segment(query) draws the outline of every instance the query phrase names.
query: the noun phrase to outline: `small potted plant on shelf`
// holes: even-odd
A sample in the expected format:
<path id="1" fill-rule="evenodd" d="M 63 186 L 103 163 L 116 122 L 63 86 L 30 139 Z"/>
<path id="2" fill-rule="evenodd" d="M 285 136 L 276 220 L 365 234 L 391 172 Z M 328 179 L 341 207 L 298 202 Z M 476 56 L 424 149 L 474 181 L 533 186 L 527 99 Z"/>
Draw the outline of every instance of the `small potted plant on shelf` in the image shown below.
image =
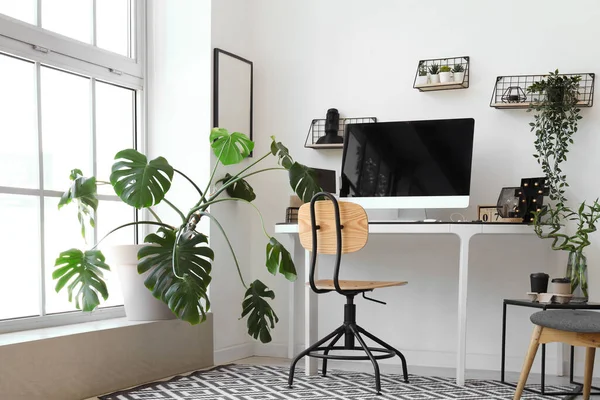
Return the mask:
<path id="1" fill-rule="evenodd" d="M 440 67 L 439 77 L 441 83 L 448 83 L 452 81 L 452 71 L 450 67 L 446 65 Z"/>
<path id="2" fill-rule="evenodd" d="M 435 63 L 434 63 L 429 67 L 430 79 L 430 83 L 432 84 L 436 84 L 440 83 L 440 78 L 439 74 L 440 70 L 439 65 Z"/>
<path id="3" fill-rule="evenodd" d="M 454 82 L 460 83 L 462 84 L 464 80 L 465 72 L 464 66 L 461 64 L 456 64 L 452 70 L 454 78 Z"/>
<path id="4" fill-rule="evenodd" d="M 427 70 L 426 66 L 421 62 L 420 62 L 418 70 L 418 74 L 416 82 L 416 86 L 420 86 L 427 85 L 428 81 Z"/>
<path id="5" fill-rule="evenodd" d="M 583 118 L 577 105 L 580 76 L 563 76 L 557 71 L 549 73 L 548 77 L 527 87 L 528 93 L 537 96 L 528 111 L 535 111 L 534 122 L 530 123 L 531 131 L 535 132 L 536 138 L 534 143 L 536 151 L 535 157 L 541 166 L 546 178 L 546 183 L 550 190 L 549 196 L 551 201 L 550 205 L 541 208 L 534 212 L 534 226 L 536 234 L 541 238 L 552 240 L 552 250 L 568 251 L 568 260 L 565 275 L 570 279 L 573 301 L 587 301 L 589 296 L 588 287 L 587 259 L 583 250 L 591 244 L 589 235 L 596 230 L 596 225 L 600 219 L 600 204 L 597 198 L 591 205 L 583 201 L 575 211 L 567 204 L 566 191 L 568 184 L 560 163 L 567 160 L 568 147 L 574 143 L 572 136 L 578 131 L 578 121 Z"/>
<path id="6" fill-rule="evenodd" d="M 272 170 L 287 171 L 293 191 L 305 202 L 321 190 L 316 180 L 315 171 L 293 160 L 285 146 L 272 137 L 270 151 L 237 173 L 228 173 L 215 182 L 215 174 L 219 165 L 235 165 L 247 158 L 254 148 L 254 143 L 244 134 L 237 132 L 230 133 L 223 128 L 213 128 L 209 138 L 213 152 L 217 159 L 206 188 L 202 190 L 184 173 L 174 168 L 162 156 L 151 160 L 135 149 L 125 149 L 116 154 L 109 182 L 102 182 L 93 177 L 84 177 L 80 170 L 71 171 L 71 186 L 63 195 L 59 203 L 59 208 L 74 202 L 77 206 L 81 232 L 85 239 L 85 226 L 95 226 L 95 215 L 98 205 L 97 185 L 104 184 L 112 186 L 117 196 L 126 204 L 137 209 L 145 209 L 153 218 L 135 221 L 116 227 L 106 235 L 128 226 L 153 226 L 158 230 L 146 236 L 142 245 L 114 246 L 121 248 L 117 253 L 133 259 L 122 263 L 116 260 L 106 260 L 102 251 L 97 248 L 102 239 L 93 247 L 83 250 L 72 248 L 61 253 L 57 259 L 52 277 L 57 280 L 56 291 L 67 289 L 69 300 L 75 302 L 76 308 L 92 312 L 100 303 L 100 297 L 107 300 L 108 292 L 103 272 L 109 270 L 108 262 L 129 266 L 128 275 L 144 276 L 136 281 L 140 287 L 150 291 L 154 297 L 148 300 L 166 304 L 167 312 L 191 324 L 203 322 L 210 307 L 208 288 L 212 278 L 211 271 L 215 253 L 199 225 L 200 220 L 210 219 L 225 238 L 233 257 L 231 266 L 237 269 L 246 294 L 239 293 L 241 318 L 247 317 L 247 328 L 250 335 L 264 343 L 271 341 L 270 331 L 279 320 L 268 302 L 274 298 L 274 294 L 260 279 L 246 284 L 233 248 L 222 226 L 211 212 L 223 202 L 241 202 L 250 205 L 258 214 L 262 223 L 262 214 L 252 202 L 256 196 L 246 178 Z M 266 241 L 266 269 L 274 275 L 279 273 L 292 282 L 296 279 L 296 271 L 291 255 L 277 239 L 269 235 L 263 224 Z M 197 193 L 194 206 L 185 212 L 166 199 L 175 175 L 190 184 Z M 180 221 L 170 222 L 161 219 L 154 208 L 158 203 L 167 205 L 180 217 Z M 279 166 L 256 169 L 259 163 L 269 157 L 277 159 Z M 124 292 L 126 312 L 129 316 L 127 297 Z"/>

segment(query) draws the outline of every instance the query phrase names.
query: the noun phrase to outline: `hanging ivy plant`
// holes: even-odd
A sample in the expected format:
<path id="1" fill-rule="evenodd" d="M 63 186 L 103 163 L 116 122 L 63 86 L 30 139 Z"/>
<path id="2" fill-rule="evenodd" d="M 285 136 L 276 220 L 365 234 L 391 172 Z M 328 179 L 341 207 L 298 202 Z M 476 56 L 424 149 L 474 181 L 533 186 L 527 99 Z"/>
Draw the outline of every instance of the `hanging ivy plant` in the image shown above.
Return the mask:
<path id="1" fill-rule="evenodd" d="M 582 253 L 584 248 L 590 245 L 589 234 L 596 231 L 596 224 L 600 217 L 600 205 L 597 198 L 591 206 L 583 202 L 575 212 L 567 204 L 566 189 L 570 186 L 560 164 L 567 161 L 570 145 L 574 144 L 573 136 L 578 130 L 578 123 L 582 118 L 578 104 L 579 84 L 582 77 L 560 75 L 557 69 L 546 78 L 529 86 L 527 90 L 532 96 L 533 102 L 528 112 L 535 112 L 534 121 L 530 123 L 531 131 L 535 133 L 536 138 L 534 144 L 536 151 L 534 155 L 545 174 L 551 203 L 540 211 L 534 213 L 534 229 L 539 238 L 552 239 L 552 249 L 569 251 L 577 259 L 585 259 Z M 581 285 L 585 297 L 587 298 L 587 281 L 583 279 L 584 270 L 570 272 L 572 290 Z M 576 221 L 575 232 L 571 235 L 564 233 L 563 227 L 566 221 Z M 574 268 L 586 268 L 585 263 L 577 264 Z"/>

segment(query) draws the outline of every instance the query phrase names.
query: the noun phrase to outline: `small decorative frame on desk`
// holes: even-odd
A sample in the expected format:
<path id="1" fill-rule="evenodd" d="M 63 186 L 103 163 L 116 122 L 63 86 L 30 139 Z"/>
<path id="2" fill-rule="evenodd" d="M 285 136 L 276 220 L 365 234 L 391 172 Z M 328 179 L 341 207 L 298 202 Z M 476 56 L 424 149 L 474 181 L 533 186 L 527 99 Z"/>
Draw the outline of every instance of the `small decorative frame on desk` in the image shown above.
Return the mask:
<path id="1" fill-rule="evenodd" d="M 520 218 L 503 218 L 498 214 L 496 205 L 479 205 L 478 208 L 478 220 L 484 222 L 493 222 L 516 223 L 522 223 L 524 219 Z"/>

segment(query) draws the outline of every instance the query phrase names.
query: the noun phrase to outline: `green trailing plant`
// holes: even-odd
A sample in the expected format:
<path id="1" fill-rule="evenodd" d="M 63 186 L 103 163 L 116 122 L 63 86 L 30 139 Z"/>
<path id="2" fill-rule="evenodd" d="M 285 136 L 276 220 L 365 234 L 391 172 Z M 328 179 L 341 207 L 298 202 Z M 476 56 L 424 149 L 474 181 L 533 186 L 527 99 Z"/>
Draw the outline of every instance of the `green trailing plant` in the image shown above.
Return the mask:
<path id="1" fill-rule="evenodd" d="M 143 154 L 133 149 L 122 150 L 116 154 L 109 182 L 98 181 L 95 177 L 84 177 L 80 170 L 74 169 L 70 174 L 71 185 L 59 201 L 59 209 L 70 203 L 76 203 L 82 236 L 86 237 L 86 225 L 94 226 L 98 204 L 97 184 L 110 184 L 123 202 L 137 209 L 147 209 L 154 220 L 130 222 L 114 228 L 109 234 L 127 226 L 149 225 L 156 227 L 158 231 L 145 236 L 146 245 L 138 251 L 138 273 L 149 272 L 144 284 L 156 298 L 164 302 L 178 318 L 193 324 L 203 322 L 210 307 L 208 294 L 212 265 L 215 255 L 206 235 L 196 229 L 202 218 L 210 218 L 225 237 L 245 291 L 242 303 L 241 318 L 247 317 L 248 334 L 264 343 L 271 341 L 271 331 L 279 319 L 268 302 L 276 296 L 259 279 L 249 284 L 244 281 L 238 260 L 226 234 L 219 222 L 211 212 L 211 207 L 218 207 L 218 203 L 234 201 L 246 203 L 258 213 L 266 239 L 266 267 L 272 275 L 280 274 L 292 282 L 297 278 L 296 270 L 290 253 L 278 240 L 267 233 L 260 211 L 252 202 L 257 197 L 246 178 L 275 170 L 287 171 L 293 191 L 304 201 L 309 201 L 320 189 L 313 170 L 295 161 L 285 146 L 273 137 L 270 151 L 234 175 L 227 173 L 220 179 L 214 180 L 219 165 L 235 165 L 246 159 L 254 149 L 254 143 L 244 134 L 214 127 L 209 138 L 213 152 L 217 158 L 206 189 L 202 190 L 185 174 L 171 166 L 164 157 L 159 157 L 149 161 Z M 107 299 L 109 295 L 103 273 L 110 269 L 101 251 L 96 248 L 102 240 L 88 250 L 70 249 L 62 252 L 57 259 L 53 273 L 57 292 L 66 287 L 69 299 L 79 309 L 92 312 L 100 303 L 100 298 Z M 194 206 L 185 213 L 166 198 L 175 174 L 186 181 L 197 191 L 197 200 Z M 178 214 L 181 220 L 175 224 L 164 223 L 152 207 L 160 203 L 166 204 Z M 258 168 L 259 163 L 272 156 L 278 160 L 278 167 Z"/>
<path id="2" fill-rule="evenodd" d="M 600 205 L 597 198 L 590 206 L 584 202 L 575 211 L 567 205 L 566 190 L 569 184 L 560 164 L 567 161 L 570 145 L 574 144 L 573 135 L 578 131 L 578 123 L 582 118 L 576 103 L 581 76 L 563 76 L 556 70 L 540 81 L 533 84 L 526 89 L 533 99 L 529 112 L 535 112 L 534 121 L 530 123 L 531 131 L 535 133 L 536 138 L 534 144 L 536 151 L 534 157 L 541 166 L 546 178 L 546 185 L 549 189 L 550 204 L 534 212 L 534 229 L 539 238 L 552 240 L 551 249 L 569 251 L 569 269 L 566 273 L 570 274 L 572 290 L 581 287 L 584 297 L 588 298 L 587 283 L 585 276 L 586 265 L 583 250 L 590 245 L 589 234 L 596 231 L 596 224 L 600 216 Z M 565 233 L 564 226 L 569 220 L 574 224 L 574 233 L 570 235 Z"/>
<path id="3" fill-rule="evenodd" d="M 440 72 L 451 72 L 451 68 L 449 66 L 445 65 L 440 67 Z"/>
<path id="4" fill-rule="evenodd" d="M 434 63 L 429 67 L 429 73 L 432 75 L 437 75 L 439 73 L 440 69 L 438 64 Z"/>
<path id="5" fill-rule="evenodd" d="M 464 72 L 465 70 L 463 65 L 461 64 L 457 64 L 453 67 L 452 72 L 457 73 Z"/>

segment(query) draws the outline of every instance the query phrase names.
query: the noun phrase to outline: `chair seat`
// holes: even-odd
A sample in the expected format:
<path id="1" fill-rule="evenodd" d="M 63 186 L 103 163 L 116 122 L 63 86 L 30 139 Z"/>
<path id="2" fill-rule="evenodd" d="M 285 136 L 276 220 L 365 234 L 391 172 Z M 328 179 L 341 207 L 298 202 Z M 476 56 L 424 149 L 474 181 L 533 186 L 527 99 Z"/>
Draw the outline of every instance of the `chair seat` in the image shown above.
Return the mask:
<path id="1" fill-rule="evenodd" d="M 347 280 L 339 280 L 339 284 L 342 290 L 363 290 L 367 291 L 372 290 L 378 288 L 398 286 L 406 285 L 409 282 L 403 281 L 369 281 Z M 315 284 L 318 289 L 335 290 L 333 280 L 325 280 L 316 280 Z"/>
<path id="2" fill-rule="evenodd" d="M 530 317 L 531 322 L 540 326 L 568 332 L 587 333 L 600 333 L 600 313 L 590 311 L 568 310 L 553 310 L 549 311 L 543 311 L 535 313 Z"/>

